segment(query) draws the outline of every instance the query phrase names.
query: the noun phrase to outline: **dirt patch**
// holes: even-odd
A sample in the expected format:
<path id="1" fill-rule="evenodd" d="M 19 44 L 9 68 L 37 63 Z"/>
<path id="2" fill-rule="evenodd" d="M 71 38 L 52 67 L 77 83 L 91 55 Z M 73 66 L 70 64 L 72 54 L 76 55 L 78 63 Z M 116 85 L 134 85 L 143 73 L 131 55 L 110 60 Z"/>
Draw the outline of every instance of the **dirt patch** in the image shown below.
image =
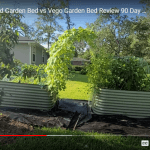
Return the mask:
<path id="1" fill-rule="evenodd" d="M 15 109 L 7 111 L 0 110 L 0 114 L 3 113 L 0 116 L 0 135 L 25 135 L 29 133 L 34 131 L 35 127 L 43 127 L 43 126 L 52 128 L 55 127 L 60 127 L 64 129 L 66 129 L 66 125 L 69 123 L 67 119 L 72 118 L 73 114 L 74 113 L 61 110 L 59 110 L 48 112 L 43 112 L 35 110 L 20 109 L 14 110 Z M 128 135 L 145 136 L 150 137 L 150 119 L 145 119 L 139 120 L 130 118 L 123 116 L 104 116 L 92 115 L 92 119 L 87 122 L 76 127 L 76 130 L 78 130 L 86 132 L 92 132 L 92 131 L 100 133 L 111 133 L 117 135 L 123 135 L 127 136 Z M 0 143 L 4 144 L 10 144 L 16 142 L 16 137 L 0 137 Z M 21 138 L 22 137 L 18 137 L 17 138 Z"/>
<path id="2" fill-rule="evenodd" d="M 30 127 L 29 125 L 22 123 L 12 120 L 6 115 L 2 114 L 4 115 L 0 115 L 0 135 L 17 135 L 28 134 L 28 132 L 32 132 L 33 131 L 33 127 Z M 1 138 L 0 136 L 0 141 L 3 145 L 8 144 L 14 143 L 16 138 L 17 137 L 6 137 L 8 136 L 4 137 L 2 136 Z"/>
<path id="3" fill-rule="evenodd" d="M 92 119 L 88 122 L 81 126 L 76 128 L 76 129 L 81 130 L 87 132 L 87 131 L 92 132 L 92 131 L 100 133 L 111 133 L 117 135 L 121 135 L 130 136 L 128 135 L 137 136 L 145 136 L 150 137 L 150 120 L 148 119 L 141 119 L 141 120 L 129 118 L 128 117 L 116 115 L 112 116 L 108 116 L 102 115 L 104 116 L 93 115 Z"/>

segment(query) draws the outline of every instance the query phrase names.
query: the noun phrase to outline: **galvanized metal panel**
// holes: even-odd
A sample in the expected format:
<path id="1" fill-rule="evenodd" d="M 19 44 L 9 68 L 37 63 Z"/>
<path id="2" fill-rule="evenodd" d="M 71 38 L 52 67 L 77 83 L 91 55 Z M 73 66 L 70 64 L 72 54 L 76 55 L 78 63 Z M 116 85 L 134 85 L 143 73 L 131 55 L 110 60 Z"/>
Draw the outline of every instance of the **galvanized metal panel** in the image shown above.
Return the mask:
<path id="1" fill-rule="evenodd" d="M 46 90 L 42 89 L 41 89 L 40 85 L 27 84 L 19 83 L 8 82 L 4 81 L 0 81 L 0 107 L 13 107 L 24 108 L 35 109 L 46 110 L 50 110 L 54 105 L 55 104 L 53 100 L 52 96 L 50 96 Z"/>
<path id="2" fill-rule="evenodd" d="M 150 92 L 136 91 L 115 90 L 106 89 L 100 89 L 100 90 L 96 92 L 93 98 L 92 103 L 92 108 L 94 113 L 100 115 L 115 115 L 115 114 L 119 115 L 119 114 L 134 118 L 146 118 L 150 117 Z"/>

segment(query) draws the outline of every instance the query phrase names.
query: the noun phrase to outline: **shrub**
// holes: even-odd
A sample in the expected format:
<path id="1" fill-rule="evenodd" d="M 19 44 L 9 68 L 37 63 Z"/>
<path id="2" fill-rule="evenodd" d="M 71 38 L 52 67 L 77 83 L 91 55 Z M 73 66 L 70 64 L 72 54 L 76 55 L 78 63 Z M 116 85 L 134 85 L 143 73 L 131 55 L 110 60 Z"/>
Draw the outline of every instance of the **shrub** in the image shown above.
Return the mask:
<path id="1" fill-rule="evenodd" d="M 12 74 L 16 76 L 20 76 L 19 75 L 21 72 L 21 66 L 24 64 L 19 60 L 14 58 L 13 62 L 14 60 L 14 67 L 12 69 Z"/>
<path id="2" fill-rule="evenodd" d="M 82 67 L 78 66 L 76 68 L 75 66 L 75 71 L 81 71 L 82 69 Z"/>
<path id="3" fill-rule="evenodd" d="M 94 89 L 104 88 L 120 90 L 141 91 L 149 91 L 150 83 L 150 78 L 148 75 L 147 77 L 147 72 L 145 68 L 147 64 L 145 62 L 141 63 L 142 60 L 140 58 L 132 57 L 125 57 L 119 58 L 107 53 L 106 52 L 104 47 L 102 47 L 96 52 L 98 53 L 93 53 L 92 56 L 91 61 L 92 59 L 92 64 L 89 65 L 88 70 L 88 74 L 89 80 L 92 84 Z"/>
<path id="4" fill-rule="evenodd" d="M 72 66 L 73 70 L 77 71 L 81 71 L 82 70 L 84 66 L 82 66 L 74 65 L 76 66 Z"/>
<path id="5" fill-rule="evenodd" d="M 87 74 L 87 71 L 85 67 L 80 71 L 80 74 L 85 75 Z"/>
<path id="6" fill-rule="evenodd" d="M 87 74 L 89 81 L 92 85 L 92 88 L 96 89 L 99 88 L 104 88 L 108 86 L 107 84 L 109 84 L 108 82 L 108 78 L 111 77 L 111 73 L 110 68 L 111 70 L 111 65 L 113 58 L 114 57 L 110 55 L 110 54 L 106 52 L 104 47 L 101 47 L 93 50 L 97 51 L 92 53 L 91 54 L 91 64 L 88 65 L 87 68 L 88 73 Z"/>
<path id="7" fill-rule="evenodd" d="M 46 85 L 47 83 L 47 72 L 46 74 L 45 69 L 46 65 L 44 64 L 41 65 L 41 64 L 38 66 L 34 65 L 30 65 L 24 64 L 23 66 L 22 64 L 21 73 L 19 76 L 12 80 L 12 82 L 14 82 L 19 83 L 17 82 L 24 83 L 33 84 Z"/>
<path id="8" fill-rule="evenodd" d="M 76 71 L 74 70 L 72 71 L 70 72 L 72 73 L 76 73 Z"/>
<path id="9" fill-rule="evenodd" d="M 24 79 L 29 78 L 36 75 L 36 71 L 38 67 L 39 66 L 34 65 L 30 65 L 24 64 L 23 66 L 22 64 L 21 71 L 21 75 Z"/>
<path id="10" fill-rule="evenodd" d="M 7 74 L 7 78 L 10 78 L 11 74 L 12 74 L 11 69 L 12 69 L 12 65 L 8 64 L 7 65 L 2 62 L 0 64 L 0 80 L 3 79 Z"/>
<path id="11" fill-rule="evenodd" d="M 148 78 L 147 74 L 142 64 L 140 59 L 135 57 L 131 57 L 127 59 L 125 58 L 120 59 L 120 58 L 115 59 L 112 61 L 111 70 L 111 77 L 108 78 L 108 83 L 107 88 L 113 89 L 124 90 L 138 91 L 140 90 L 142 91 L 149 90 L 150 84 L 150 78 Z"/>

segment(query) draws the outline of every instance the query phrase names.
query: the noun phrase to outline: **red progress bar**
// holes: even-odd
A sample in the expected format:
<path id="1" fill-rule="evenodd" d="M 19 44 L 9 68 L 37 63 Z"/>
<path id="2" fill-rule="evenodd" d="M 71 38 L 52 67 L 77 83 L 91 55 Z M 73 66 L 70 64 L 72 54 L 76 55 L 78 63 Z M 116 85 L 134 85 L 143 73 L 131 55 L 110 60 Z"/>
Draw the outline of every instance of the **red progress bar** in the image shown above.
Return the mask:
<path id="1" fill-rule="evenodd" d="M 46 135 L 0 135 L 1 136 L 48 136 Z"/>

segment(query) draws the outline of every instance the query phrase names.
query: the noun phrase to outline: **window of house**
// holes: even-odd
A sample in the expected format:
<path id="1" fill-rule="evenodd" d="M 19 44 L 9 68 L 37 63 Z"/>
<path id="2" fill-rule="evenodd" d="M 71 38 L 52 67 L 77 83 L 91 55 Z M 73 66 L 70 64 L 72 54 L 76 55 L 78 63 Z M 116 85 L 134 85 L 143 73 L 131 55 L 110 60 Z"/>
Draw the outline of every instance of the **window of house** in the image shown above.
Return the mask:
<path id="1" fill-rule="evenodd" d="M 32 63 L 35 63 L 36 61 L 36 50 L 34 46 L 32 48 Z"/>
<path id="2" fill-rule="evenodd" d="M 35 53 L 33 53 L 33 60 L 35 63 Z"/>
<path id="3" fill-rule="evenodd" d="M 44 64 L 44 50 L 42 50 L 42 61 Z"/>

